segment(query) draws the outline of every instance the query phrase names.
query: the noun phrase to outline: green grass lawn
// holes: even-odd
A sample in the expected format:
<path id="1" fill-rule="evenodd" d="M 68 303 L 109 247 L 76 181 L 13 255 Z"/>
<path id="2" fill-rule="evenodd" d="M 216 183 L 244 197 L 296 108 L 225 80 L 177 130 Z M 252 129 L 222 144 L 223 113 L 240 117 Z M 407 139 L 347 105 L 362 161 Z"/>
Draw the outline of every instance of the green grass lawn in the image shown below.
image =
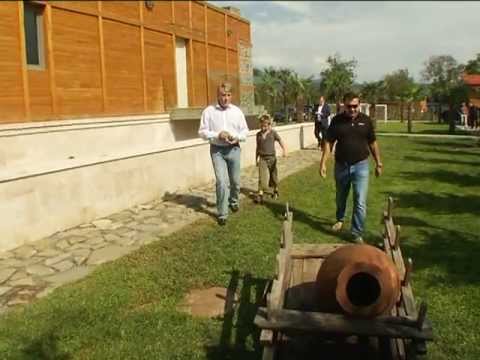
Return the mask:
<path id="1" fill-rule="evenodd" d="M 419 134 L 448 134 L 448 124 L 442 123 L 440 124 L 436 121 L 431 122 L 429 121 L 414 121 L 412 128 L 412 133 Z M 377 125 L 376 132 L 399 133 L 408 133 L 407 123 L 406 119 L 404 122 L 396 121 L 392 121 L 384 122 L 380 120 L 377 121 Z M 455 134 L 459 135 L 470 134 L 471 136 L 471 132 L 456 129 Z"/>
<path id="2" fill-rule="evenodd" d="M 261 359 L 261 347 L 258 342 L 259 331 L 252 323 L 260 296 L 267 280 L 273 277 L 284 203 L 270 202 L 263 206 L 257 206 L 245 201 L 240 212 L 232 216 L 226 227 L 217 227 L 213 219 L 203 220 L 169 237 L 161 239 L 126 257 L 100 267 L 86 279 L 58 289 L 32 305 L 0 316 L 0 352 L 2 359 L 235 359 L 242 360 Z M 371 243 L 380 242 L 381 230 L 380 219 L 386 196 L 392 195 L 397 201 L 394 213 L 395 222 L 402 226 L 401 239 L 403 254 L 414 259 L 413 287 L 417 301 L 424 300 L 430 305 L 428 315 L 433 325 L 436 340 L 428 346 L 429 360 L 480 359 L 480 219 L 480 149 L 470 140 L 403 138 L 379 138 L 386 173 L 380 178 L 371 177 L 366 240 Z M 343 241 L 329 231 L 334 216 L 334 187 L 330 163 L 328 180 L 321 180 L 314 166 L 284 180 L 281 184 L 282 201 L 289 200 L 294 216 L 295 242 L 321 243 Z M 176 306 L 189 289 L 214 285 L 229 286 L 238 288 L 239 304 L 234 313 L 222 319 L 197 319 L 176 311 Z"/>

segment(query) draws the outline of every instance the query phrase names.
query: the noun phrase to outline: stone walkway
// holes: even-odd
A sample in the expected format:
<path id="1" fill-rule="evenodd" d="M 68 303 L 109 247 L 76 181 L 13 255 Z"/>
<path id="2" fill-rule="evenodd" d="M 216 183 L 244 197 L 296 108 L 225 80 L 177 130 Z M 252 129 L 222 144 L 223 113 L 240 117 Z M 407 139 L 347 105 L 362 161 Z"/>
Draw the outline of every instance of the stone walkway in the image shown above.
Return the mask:
<path id="1" fill-rule="evenodd" d="M 43 239 L 0 254 L 0 312 L 4 312 L 10 307 L 31 302 L 46 295 L 59 286 L 82 278 L 101 264 L 116 259 L 160 238 L 166 236 L 199 219 L 215 215 L 215 206 L 214 183 L 210 182 L 180 193 L 166 194 L 163 198 L 125 210 L 80 226 L 60 232 Z M 279 158 L 279 176 L 283 178 L 320 161 L 320 152 L 315 148 L 292 152 L 287 158 Z M 242 170 L 242 188 L 247 189 L 257 189 L 257 167 L 253 166 Z"/>

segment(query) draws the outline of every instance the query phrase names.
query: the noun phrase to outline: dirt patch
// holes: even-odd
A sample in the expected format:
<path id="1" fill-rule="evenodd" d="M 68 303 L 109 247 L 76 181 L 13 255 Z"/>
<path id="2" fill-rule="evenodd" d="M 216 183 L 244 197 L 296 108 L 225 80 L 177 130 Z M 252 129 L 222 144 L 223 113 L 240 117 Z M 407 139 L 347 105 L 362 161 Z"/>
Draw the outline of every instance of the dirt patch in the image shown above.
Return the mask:
<path id="1" fill-rule="evenodd" d="M 227 295 L 227 288 L 219 287 L 212 287 L 207 289 L 193 289 L 187 294 L 182 302 L 178 307 L 179 310 L 198 317 L 204 317 L 209 318 L 223 316 L 225 312 L 231 310 L 233 302 L 237 300 L 236 295 Z M 227 301 L 227 296 L 232 300 Z"/>

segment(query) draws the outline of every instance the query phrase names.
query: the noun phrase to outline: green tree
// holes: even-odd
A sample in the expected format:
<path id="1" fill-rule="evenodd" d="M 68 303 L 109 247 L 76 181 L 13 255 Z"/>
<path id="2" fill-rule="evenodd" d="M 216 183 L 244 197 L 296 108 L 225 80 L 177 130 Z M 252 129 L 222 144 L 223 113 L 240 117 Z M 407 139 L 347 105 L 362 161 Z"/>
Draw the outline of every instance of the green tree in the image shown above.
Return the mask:
<path id="1" fill-rule="evenodd" d="M 429 83 L 429 91 L 431 98 L 438 103 L 438 108 L 437 110 L 439 123 L 441 119 L 441 104 L 444 103 L 453 104 L 452 91 L 455 88 L 461 83 L 461 74 L 463 71 L 464 67 L 458 64 L 456 60 L 450 55 L 440 55 L 436 56 L 431 56 L 424 64 L 424 68 L 422 71 L 422 78 Z"/>
<path id="2" fill-rule="evenodd" d="M 480 74 L 480 54 L 479 52 L 476 56 L 476 58 L 468 61 L 465 67 L 465 72 L 468 74 Z"/>
<path id="3" fill-rule="evenodd" d="M 339 104 L 345 93 L 351 90 L 354 80 L 356 76 L 355 71 L 358 62 L 354 59 L 350 60 L 342 60 L 339 54 L 336 54 L 327 58 L 327 68 L 320 73 L 321 79 L 321 83 L 320 85 L 322 92 L 326 98 L 334 101 Z"/>
<path id="4" fill-rule="evenodd" d="M 404 105 L 407 100 L 414 82 L 413 78 L 409 76 L 408 69 L 400 69 L 389 74 L 385 75 L 384 80 L 385 94 L 388 99 L 392 101 L 400 101 L 400 119 L 403 123 L 404 117 Z"/>

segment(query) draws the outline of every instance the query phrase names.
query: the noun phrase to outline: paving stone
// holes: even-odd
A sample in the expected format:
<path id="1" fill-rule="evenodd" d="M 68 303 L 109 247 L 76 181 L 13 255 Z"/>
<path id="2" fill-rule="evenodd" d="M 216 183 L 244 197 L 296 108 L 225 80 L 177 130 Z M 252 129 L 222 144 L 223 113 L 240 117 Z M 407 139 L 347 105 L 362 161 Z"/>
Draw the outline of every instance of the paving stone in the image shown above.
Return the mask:
<path id="1" fill-rule="evenodd" d="M 14 287 L 19 286 L 35 286 L 35 282 L 32 277 L 27 277 L 13 281 L 10 282 L 10 285 Z"/>
<path id="2" fill-rule="evenodd" d="M 135 237 L 138 233 L 138 231 L 136 230 L 131 230 L 130 228 L 130 231 L 121 235 L 123 236 L 121 237 L 126 238 L 131 238 Z"/>
<path id="3" fill-rule="evenodd" d="M 111 233 L 119 236 L 123 236 L 123 234 L 133 231 L 131 229 L 122 225 L 122 227 L 118 228 L 111 232 Z"/>
<path id="4" fill-rule="evenodd" d="M 0 285 L 0 297 L 8 293 L 12 288 L 13 287 L 1 287 Z"/>
<path id="5" fill-rule="evenodd" d="M 1 252 L 0 255 L 0 261 L 2 260 L 9 259 L 13 257 L 14 257 L 14 253 L 10 251 L 4 251 L 6 252 Z"/>
<path id="6" fill-rule="evenodd" d="M 121 240 L 121 237 L 117 235 L 113 234 L 108 234 L 104 236 L 105 240 L 111 242 L 115 242 Z"/>
<path id="7" fill-rule="evenodd" d="M 70 245 L 67 240 L 64 239 L 59 241 L 56 244 L 57 248 L 62 249 L 60 250 L 64 250 L 69 247 L 70 247 Z"/>
<path id="8" fill-rule="evenodd" d="M 85 242 L 90 246 L 96 245 L 98 244 L 106 242 L 104 241 L 106 240 L 102 237 L 94 237 L 96 238 L 92 238 Z"/>
<path id="9" fill-rule="evenodd" d="M 83 242 L 87 240 L 88 239 L 84 236 L 77 235 L 73 235 L 66 238 L 65 239 L 70 245 L 74 245 L 74 244 Z"/>
<path id="10" fill-rule="evenodd" d="M 64 253 L 62 254 L 57 256 L 53 258 L 50 258 L 45 261 L 45 265 L 48 266 L 58 263 L 70 257 L 71 255 L 71 253 Z"/>
<path id="11" fill-rule="evenodd" d="M 109 246 L 93 251 L 88 260 L 86 264 L 93 265 L 98 265 L 110 261 L 114 260 L 124 255 L 130 253 L 131 249 L 127 247 L 123 247 L 116 245 L 109 245 Z"/>
<path id="12" fill-rule="evenodd" d="M 91 246 L 91 249 L 94 250 L 105 247 L 110 243 L 104 242 L 101 243 L 95 244 Z"/>
<path id="13" fill-rule="evenodd" d="M 73 267 L 74 265 L 74 263 L 73 262 L 69 260 L 65 260 L 65 261 L 60 262 L 53 265 L 51 266 L 60 272 L 63 272 Z"/>
<path id="14" fill-rule="evenodd" d="M 56 238 L 52 236 L 50 237 L 44 238 L 36 241 L 33 243 L 31 244 L 40 252 L 41 252 L 45 250 L 53 248 L 58 240 L 60 239 L 58 238 Z"/>
<path id="15" fill-rule="evenodd" d="M 69 250 L 72 252 L 75 250 L 84 249 L 90 249 L 90 245 L 87 243 L 78 243 L 80 244 L 76 244 L 72 246 L 71 246 Z"/>
<path id="16" fill-rule="evenodd" d="M 90 273 L 93 269 L 93 267 L 85 266 L 78 266 L 64 272 L 53 275 L 45 278 L 45 280 L 56 285 L 60 285 L 78 280 L 84 277 Z"/>
<path id="17" fill-rule="evenodd" d="M 60 251 L 55 249 L 49 248 L 44 250 L 38 254 L 36 255 L 43 257 L 53 257 L 58 255 L 62 253 Z"/>
<path id="18" fill-rule="evenodd" d="M 12 299 L 6 304 L 9 306 L 23 305 L 28 304 L 29 301 L 25 299 Z"/>
<path id="19" fill-rule="evenodd" d="M 165 222 L 162 218 L 158 217 L 148 217 L 150 218 L 145 218 L 143 221 L 144 224 L 152 224 L 156 225 L 163 224 Z"/>
<path id="20" fill-rule="evenodd" d="M 36 294 L 36 298 L 40 299 L 48 295 L 55 290 L 55 287 L 48 287 L 43 290 L 39 292 Z"/>
<path id="21" fill-rule="evenodd" d="M 10 268 L 6 268 L 8 269 L 4 269 L 0 270 L 0 284 L 1 284 L 7 281 L 16 271 L 16 269 Z"/>
<path id="22" fill-rule="evenodd" d="M 102 219 L 98 220 L 92 221 L 92 224 L 96 227 L 103 230 L 110 229 L 112 224 L 112 220 L 106 219 Z"/>
<path id="23" fill-rule="evenodd" d="M 44 276 L 53 274 L 55 271 L 49 267 L 42 265 L 35 264 L 35 265 L 28 266 L 26 269 L 26 272 L 31 275 Z"/>
<path id="24" fill-rule="evenodd" d="M 22 246 L 14 250 L 14 252 L 17 258 L 24 259 L 26 259 L 31 257 L 37 253 L 37 250 L 31 246 Z"/>
<path id="25" fill-rule="evenodd" d="M 19 267 L 23 266 L 23 261 L 20 260 L 15 258 L 8 258 L 10 259 L 2 260 L 0 263 L 0 267 L 1 265 L 2 269 L 10 267 Z"/>
<path id="26" fill-rule="evenodd" d="M 9 282 L 15 281 L 19 279 L 22 279 L 28 276 L 28 275 L 24 269 L 19 269 L 9 280 Z"/>

